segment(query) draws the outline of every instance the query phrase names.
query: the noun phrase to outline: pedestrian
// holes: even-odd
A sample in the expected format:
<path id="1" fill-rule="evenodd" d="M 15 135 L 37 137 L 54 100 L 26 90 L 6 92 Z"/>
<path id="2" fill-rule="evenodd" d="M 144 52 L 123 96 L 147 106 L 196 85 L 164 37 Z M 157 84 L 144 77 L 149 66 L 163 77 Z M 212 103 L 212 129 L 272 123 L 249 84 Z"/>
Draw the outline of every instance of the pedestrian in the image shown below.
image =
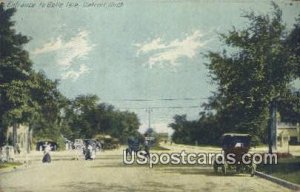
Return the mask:
<path id="1" fill-rule="evenodd" d="M 85 151 L 85 160 L 90 160 L 92 155 L 92 146 L 89 142 L 86 144 Z"/>
<path id="2" fill-rule="evenodd" d="M 50 154 L 51 148 L 50 144 L 47 143 L 47 141 L 44 146 L 45 147 L 44 150 L 44 156 L 42 160 L 43 163 L 50 163 L 51 162 L 51 158 Z"/>
<path id="3" fill-rule="evenodd" d="M 10 150 L 8 145 L 6 145 L 5 148 L 5 153 L 6 161 L 9 162 L 11 158 L 10 157 Z"/>
<path id="4" fill-rule="evenodd" d="M 91 158 L 93 161 L 96 157 L 96 145 L 92 145 L 90 151 L 91 149 Z"/>
<path id="5" fill-rule="evenodd" d="M 2 147 L 0 147 L 0 162 L 3 162 L 4 160 L 4 154 L 2 150 Z"/>
<path id="6" fill-rule="evenodd" d="M 149 157 L 150 155 L 150 142 L 147 140 L 145 140 L 144 147 L 146 153 L 146 157 Z"/>
<path id="7" fill-rule="evenodd" d="M 79 160 L 79 157 L 82 149 L 80 148 L 75 148 L 73 149 L 75 152 L 75 160 Z"/>
<path id="8" fill-rule="evenodd" d="M 21 153 L 20 147 L 18 143 L 16 143 L 16 153 L 19 154 Z"/>

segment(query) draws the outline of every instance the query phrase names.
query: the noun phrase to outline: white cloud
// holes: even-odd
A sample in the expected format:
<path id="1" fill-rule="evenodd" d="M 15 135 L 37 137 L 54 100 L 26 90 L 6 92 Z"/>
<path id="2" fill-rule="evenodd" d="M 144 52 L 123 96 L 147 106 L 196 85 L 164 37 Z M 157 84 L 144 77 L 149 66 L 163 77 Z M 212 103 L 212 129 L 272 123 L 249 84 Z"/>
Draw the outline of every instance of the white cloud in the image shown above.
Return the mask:
<path id="1" fill-rule="evenodd" d="M 44 44 L 42 48 L 39 48 L 33 51 L 33 54 L 42 54 L 44 53 L 56 51 L 62 48 L 63 47 L 61 37 L 59 37 L 55 40 L 53 40 L 45 44 Z"/>
<path id="2" fill-rule="evenodd" d="M 178 63 L 178 59 L 183 58 L 187 58 L 192 59 L 196 54 L 198 49 L 204 46 L 207 42 L 203 42 L 199 39 L 203 36 L 199 31 L 195 31 L 194 33 L 188 36 L 181 40 L 176 39 L 168 43 L 165 43 L 159 38 L 154 39 L 150 42 L 146 42 L 142 44 L 134 44 L 137 48 L 137 56 L 140 56 L 142 54 L 149 55 L 148 62 L 149 67 L 152 67 L 156 65 L 162 66 L 167 65 L 176 66 Z"/>
<path id="3" fill-rule="evenodd" d="M 74 71 L 74 67 L 78 66 L 78 62 L 85 59 L 94 46 L 93 44 L 89 44 L 88 39 L 88 31 L 83 30 L 69 40 L 64 42 L 61 36 L 60 36 L 55 39 L 53 39 L 49 42 L 46 43 L 40 48 L 35 49 L 32 53 L 36 55 L 54 52 L 56 53 L 56 61 L 59 67 L 62 72 L 62 79 L 78 79 L 79 76 L 89 71 L 86 65 L 82 64 L 81 63 L 79 71 Z"/>
<path id="4" fill-rule="evenodd" d="M 155 50 L 167 48 L 165 47 L 167 46 L 161 43 L 161 39 L 159 38 L 158 38 L 153 40 L 149 43 L 147 43 L 143 45 L 139 44 L 134 44 L 138 47 L 140 47 L 137 52 L 138 56 L 141 53 L 145 53 Z"/>
<path id="5" fill-rule="evenodd" d="M 78 71 L 72 70 L 66 71 L 64 74 L 63 72 L 62 79 L 72 79 L 74 81 L 76 80 L 82 75 L 89 72 L 90 70 L 86 65 L 82 64 L 81 64 L 79 69 Z"/>

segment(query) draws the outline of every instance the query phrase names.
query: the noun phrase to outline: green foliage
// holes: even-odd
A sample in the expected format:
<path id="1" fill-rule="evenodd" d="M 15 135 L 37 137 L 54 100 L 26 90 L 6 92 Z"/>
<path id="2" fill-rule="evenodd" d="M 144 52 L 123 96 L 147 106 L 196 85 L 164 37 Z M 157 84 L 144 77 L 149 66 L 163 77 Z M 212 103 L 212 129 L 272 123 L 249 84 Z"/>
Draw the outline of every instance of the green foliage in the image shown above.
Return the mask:
<path id="1" fill-rule="evenodd" d="M 19 162 L 4 162 L 0 161 L 0 169 L 9 168 L 9 167 L 16 168 L 17 166 L 21 166 L 23 164 Z"/>
<path id="2" fill-rule="evenodd" d="M 27 120 L 34 109 L 33 108 L 37 105 L 30 98 L 29 91 L 29 74 L 31 71 L 31 67 L 32 65 L 27 52 L 23 49 L 23 45 L 27 43 L 30 39 L 20 34 L 16 34 L 14 27 L 14 23 L 11 18 L 15 12 L 15 9 L 4 9 L 4 3 L 0 3 L 0 123 L 1 131 L 0 135 L 1 139 L 1 143 L 5 141 L 4 138 L 5 134 L 4 133 L 6 126 L 15 123 L 23 122 Z"/>
<path id="3" fill-rule="evenodd" d="M 174 142 L 193 144 L 195 140 L 202 144 L 213 143 L 217 143 L 217 138 L 226 132 L 250 133 L 256 138 L 256 142 L 266 142 L 267 138 L 267 129 L 269 121 L 269 109 L 271 101 L 276 100 L 279 104 L 279 111 L 284 116 L 283 119 L 294 122 L 299 122 L 299 96 L 292 96 L 289 84 L 295 79 L 299 77 L 300 58 L 299 54 L 300 48 L 299 38 L 300 26 L 299 18 L 291 32 L 286 31 L 286 28 L 282 21 L 282 13 L 278 6 L 273 3 L 273 12 L 269 15 L 256 15 L 253 11 L 242 16 L 249 20 L 247 28 L 239 30 L 234 28 L 225 34 L 220 34 L 220 37 L 227 46 L 222 52 L 208 52 L 207 57 L 210 61 L 207 65 L 213 83 L 217 85 L 218 89 L 204 106 L 206 111 L 202 113 L 199 121 L 187 121 L 185 116 L 174 116 L 175 122 L 169 125 L 176 131 L 173 136 Z"/>
<path id="4" fill-rule="evenodd" d="M 114 137 L 119 139 L 123 142 L 127 141 L 127 138 L 131 135 L 137 134 L 139 126 L 139 121 L 135 113 L 132 113 L 127 111 L 123 112 L 115 110 L 113 106 L 103 103 L 97 104 L 98 98 L 94 95 L 89 95 L 85 96 L 81 95 L 72 100 L 71 103 L 66 110 L 66 115 L 65 119 L 70 128 L 72 133 L 68 139 L 87 138 L 85 139 L 92 138 L 98 134 L 108 134 Z"/>
<path id="5" fill-rule="evenodd" d="M 0 2 L 0 132 L 1 141 L 0 146 L 5 140 L 5 134 L 7 127 L 16 124 L 20 124 L 24 123 L 29 124 L 30 128 L 37 132 L 37 136 L 41 135 L 54 138 L 60 136 L 60 120 L 61 122 L 60 111 L 65 104 L 66 100 L 57 89 L 58 82 L 47 79 L 44 74 L 35 72 L 32 68 L 32 64 L 29 58 L 28 52 L 23 49 L 24 45 L 29 42 L 29 38 L 20 34 L 16 34 L 14 27 L 14 23 L 11 18 L 15 12 L 15 9 L 4 9 L 4 4 Z"/>
<path id="6" fill-rule="evenodd" d="M 113 105 L 102 104 L 98 104 L 99 98 L 94 95 L 80 95 L 73 100 L 69 100 L 62 95 L 58 89 L 58 81 L 53 81 L 47 78 L 43 73 L 33 71 L 28 52 L 23 49 L 24 45 L 29 42 L 29 38 L 20 34 L 16 34 L 14 27 L 14 22 L 10 20 L 16 10 L 14 9 L 4 9 L 4 3 L 0 3 L 0 134 L 1 143 L 5 141 L 5 133 L 8 126 L 19 123 L 28 123 L 34 134 L 34 140 L 42 140 L 49 139 L 57 142 L 63 146 L 62 135 L 68 139 L 83 138 L 91 138 L 98 134 L 109 134 L 120 139 L 122 141 L 126 141 L 129 135 L 138 134 L 139 121 L 135 113 L 127 112 L 122 112 L 114 109 Z"/>
<path id="7" fill-rule="evenodd" d="M 278 158 L 278 163 L 276 164 L 261 164 L 257 166 L 258 171 L 263 172 L 272 176 L 280 178 L 293 183 L 300 184 L 300 165 L 299 167 L 300 158 L 298 157 L 288 157 L 283 158 Z M 281 154 L 282 155 L 289 155 L 287 154 Z M 276 154 L 279 156 L 280 154 Z"/>
<path id="8" fill-rule="evenodd" d="M 174 134 L 172 136 L 172 140 L 176 143 L 185 144 L 189 144 L 193 145 L 197 142 L 199 144 L 206 144 L 213 145 L 218 144 L 218 141 L 222 133 L 221 130 L 215 129 L 218 125 L 218 123 L 215 116 L 207 114 L 201 114 L 201 118 L 197 121 L 189 121 L 186 119 L 186 115 L 176 115 L 174 118 L 174 123 L 171 123 L 169 126 L 174 130 Z"/>
<path id="9" fill-rule="evenodd" d="M 227 45 L 234 50 L 231 54 L 224 50 L 223 54 L 211 52 L 207 55 L 211 61 L 208 65 L 211 75 L 216 81 L 219 87 L 218 90 L 219 97 L 214 98 L 216 99 L 223 98 L 220 101 L 222 108 L 215 108 L 226 131 L 247 132 L 265 139 L 264 132 L 268 124 L 269 108 L 269 104 L 273 98 L 277 97 L 282 92 L 286 90 L 286 86 L 291 80 L 291 71 L 290 67 L 287 63 L 288 59 L 287 50 L 282 40 L 285 34 L 285 27 L 282 23 L 281 17 L 282 13 L 276 4 L 274 7 L 273 18 L 268 15 L 256 15 L 252 12 L 244 16 L 251 22 L 246 29 L 238 30 L 234 29 L 227 34 L 221 35 Z"/>
<path id="10" fill-rule="evenodd" d="M 262 145 L 262 143 L 259 137 L 255 135 L 253 137 L 252 135 L 251 141 L 251 145 L 252 147 L 256 147 L 260 145 Z"/>
<path id="11" fill-rule="evenodd" d="M 285 94 L 285 95 L 284 99 L 279 99 L 278 102 L 278 110 L 280 113 L 281 117 L 281 121 L 285 122 L 298 123 L 299 123 L 300 117 L 300 96 L 299 91 L 293 90 L 288 90 Z"/>

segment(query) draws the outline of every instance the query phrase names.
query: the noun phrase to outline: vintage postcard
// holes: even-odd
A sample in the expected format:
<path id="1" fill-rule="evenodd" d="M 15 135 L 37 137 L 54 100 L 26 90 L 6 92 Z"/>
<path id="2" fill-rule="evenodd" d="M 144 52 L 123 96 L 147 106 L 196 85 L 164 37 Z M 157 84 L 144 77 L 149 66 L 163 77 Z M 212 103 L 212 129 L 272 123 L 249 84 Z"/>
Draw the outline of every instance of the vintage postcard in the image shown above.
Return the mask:
<path id="1" fill-rule="evenodd" d="M 168 191 L 172 192 L 183 191 L 267 191 L 300 191 L 300 1 L 296 0 L 98 0 L 0 0 L 0 192 L 31 192 L 132 191 Z"/>

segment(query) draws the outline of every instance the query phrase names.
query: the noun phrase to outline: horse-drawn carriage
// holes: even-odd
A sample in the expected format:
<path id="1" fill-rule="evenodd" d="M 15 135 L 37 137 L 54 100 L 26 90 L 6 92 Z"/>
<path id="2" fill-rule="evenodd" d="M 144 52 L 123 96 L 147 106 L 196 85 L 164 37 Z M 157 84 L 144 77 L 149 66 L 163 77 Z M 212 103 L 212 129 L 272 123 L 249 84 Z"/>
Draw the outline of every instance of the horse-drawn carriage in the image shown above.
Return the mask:
<path id="1" fill-rule="evenodd" d="M 247 172 L 251 174 L 252 177 L 255 174 L 256 166 L 253 162 L 251 158 L 251 154 L 248 154 L 250 147 L 251 139 L 251 135 L 247 134 L 227 133 L 222 135 L 221 139 L 222 151 L 222 155 L 215 158 L 213 163 L 213 167 L 215 172 L 218 172 L 218 168 L 221 167 L 222 172 L 225 176 L 227 174 L 228 170 L 235 170 L 237 174 L 238 173 L 243 172 Z"/>
<path id="2" fill-rule="evenodd" d="M 128 138 L 128 148 L 126 150 L 126 155 L 133 155 L 131 154 L 136 153 L 141 150 L 141 143 L 139 139 L 137 138 L 132 137 Z"/>

